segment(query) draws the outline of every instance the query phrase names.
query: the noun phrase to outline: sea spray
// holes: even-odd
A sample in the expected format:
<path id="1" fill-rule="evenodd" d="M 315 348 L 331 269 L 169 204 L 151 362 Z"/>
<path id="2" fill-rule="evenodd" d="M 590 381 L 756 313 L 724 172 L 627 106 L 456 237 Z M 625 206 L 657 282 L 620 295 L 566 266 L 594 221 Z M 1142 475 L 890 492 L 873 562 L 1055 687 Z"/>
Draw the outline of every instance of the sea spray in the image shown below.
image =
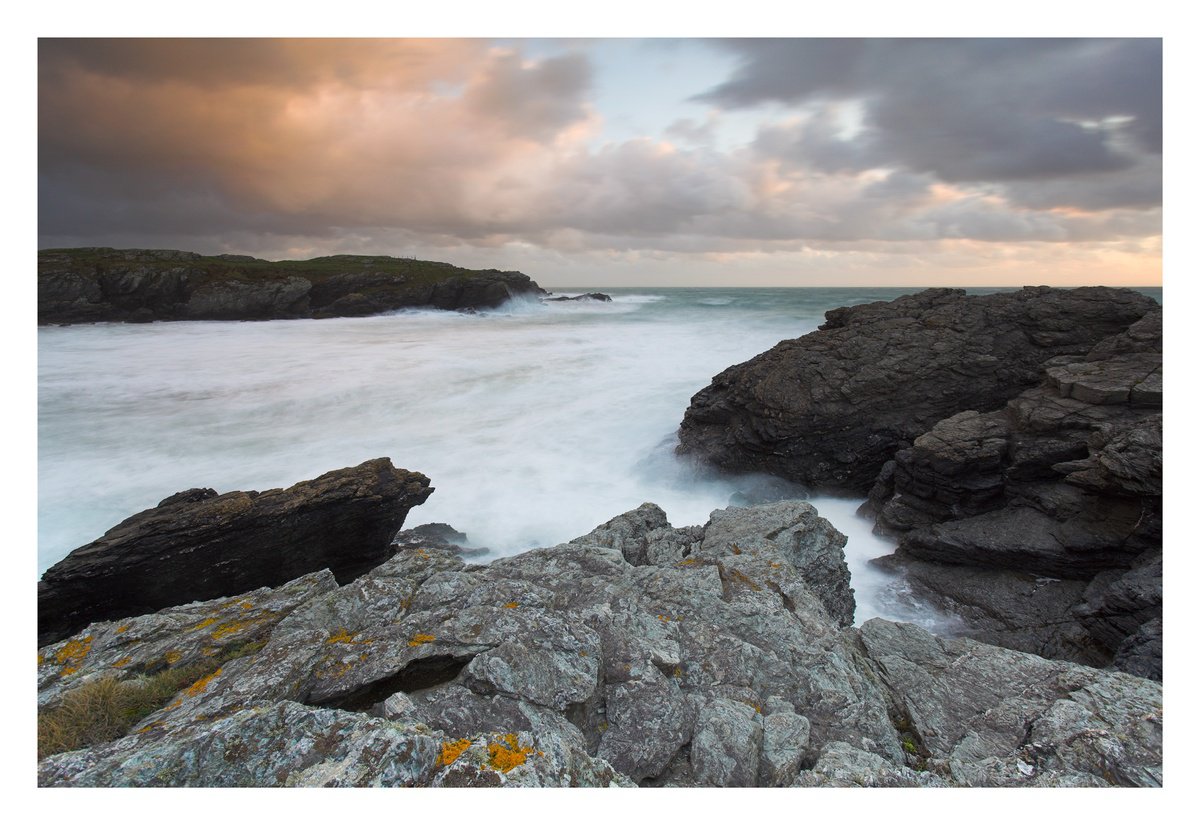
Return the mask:
<path id="1" fill-rule="evenodd" d="M 409 517 L 408 527 L 431 521 L 449 522 L 498 556 L 568 540 L 648 500 L 663 506 L 674 525 L 703 524 L 712 510 L 735 503 L 745 482 L 698 471 L 674 455 L 674 433 L 691 396 L 725 368 L 817 327 L 829 307 L 894 297 L 904 290 L 612 289 L 613 302 L 516 303 L 477 315 L 418 310 L 367 318 L 257 322 L 187 322 L 46 327 L 39 329 L 39 571 L 133 513 L 187 487 L 269 490 L 382 455 L 431 477 L 437 492 Z M 860 622 L 872 615 L 898 616 L 886 577 L 854 559 L 891 550 L 853 516 L 853 505 L 819 501 L 816 506 L 850 539 Z"/>

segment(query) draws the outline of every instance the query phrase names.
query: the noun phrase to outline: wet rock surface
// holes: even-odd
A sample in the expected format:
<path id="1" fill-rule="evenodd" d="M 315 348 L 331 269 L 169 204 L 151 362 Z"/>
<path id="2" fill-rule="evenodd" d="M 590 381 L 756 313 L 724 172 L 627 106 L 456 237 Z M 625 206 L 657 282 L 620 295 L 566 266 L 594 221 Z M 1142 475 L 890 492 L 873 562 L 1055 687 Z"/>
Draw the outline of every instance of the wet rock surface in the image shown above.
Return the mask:
<path id="1" fill-rule="evenodd" d="M 694 396 L 680 426 L 680 449 L 726 470 L 767 472 L 818 489 L 867 492 L 884 463 L 943 418 L 967 410 L 992 411 L 1042 379 L 1042 363 L 1058 355 L 1084 355 L 1102 339 L 1121 333 L 1156 306 L 1151 299 L 1129 290 L 1094 287 L 1069 290 L 1032 287 L 1013 292 L 969 297 L 962 290 L 932 289 L 894 300 L 831 310 L 819 331 L 782 343 L 745 363 L 728 368 Z"/>
<path id="2" fill-rule="evenodd" d="M 219 494 L 209 489 L 188 490 L 166 498 L 159 506 L 134 515 L 48 569 L 38 584 L 39 646 L 65 638 L 91 622 L 134 616 L 172 606 L 243 593 L 254 588 L 277 586 L 305 574 L 327 568 L 343 583 L 376 566 L 395 552 L 390 543 L 411 508 L 424 502 L 433 491 L 424 475 L 395 468 L 389 459 L 379 458 L 282 489 Z"/>
<path id="3" fill-rule="evenodd" d="M 892 568 L 905 570 L 916 593 L 968 620 L 972 636 L 993 643 L 1088 664 L 1127 667 L 1139 675 L 1161 678 L 1161 659 L 1154 661 L 1155 650 L 1161 651 L 1162 581 L 1162 492 L 1161 311 L 1156 309 L 1125 331 L 1099 343 L 1082 358 L 1054 358 L 1046 368 L 1042 385 L 1023 392 L 993 412 L 966 411 L 942 420 L 899 452 L 877 480 L 870 499 L 880 529 L 900 537 Z M 1128 651 L 1117 658 L 1118 649 L 1137 633 Z"/>
<path id="4" fill-rule="evenodd" d="M 1009 651 L 968 640 L 942 641 L 912 626 L 873 621 L 858 630 L 847 626 L 854 598 L 843 580 L 842 538 L 803 501 L 716 512 L 704 527 L 673 528 L 654 504 L 621 515 L 579 540 L 479 565 L 468 564 L 450 549 L 409 547 L 356 580 L 335 588 L 327 575 L 309 577 L 246 601 L 285 600 L 287 613 L 271 624 L 260 651 L 226 662 L 218 673 L 192 686 L 122 739 L 41 760 L 38 783 L 44 786 L 280 786 L 933 785 L 1152 785 L 1161 781 L 1161 686 L 1154 681 Z M 119 643 L 111 626 L 93 625 L 62 644 L 79 652 L 76 679 L 112 670 Z M 156 650 L 213 631 L 187 623 L 208 608 L 192 605 L 138 620 Z M 60 647 L 43 649 L 43 660 L 55 659 Z"/>

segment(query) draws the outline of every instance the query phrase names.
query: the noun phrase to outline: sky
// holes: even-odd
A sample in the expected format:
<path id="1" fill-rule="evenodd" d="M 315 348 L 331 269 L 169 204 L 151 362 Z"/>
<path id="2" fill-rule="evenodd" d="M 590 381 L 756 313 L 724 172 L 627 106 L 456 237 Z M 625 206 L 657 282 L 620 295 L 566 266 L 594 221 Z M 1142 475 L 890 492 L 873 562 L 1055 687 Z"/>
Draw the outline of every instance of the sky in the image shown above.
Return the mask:
<path id="1" fill-rule="evenodd" d="M 1162 269 L 1162 41 L 1158 39 L 631 39 L 44 39 L 38 42 L 38 246 L 158 247 L 295 259 L 335 253 L 390 254 L 523 271 L 547 285 L 870 285 L 1160 284 Z"/>

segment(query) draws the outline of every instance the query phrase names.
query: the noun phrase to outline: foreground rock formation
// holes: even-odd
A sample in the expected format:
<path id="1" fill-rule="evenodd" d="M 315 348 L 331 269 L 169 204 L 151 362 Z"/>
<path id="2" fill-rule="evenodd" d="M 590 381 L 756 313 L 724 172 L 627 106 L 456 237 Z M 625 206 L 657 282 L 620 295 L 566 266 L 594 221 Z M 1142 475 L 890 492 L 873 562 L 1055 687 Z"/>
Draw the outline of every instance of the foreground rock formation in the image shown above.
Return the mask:
<path id="1" fill-rule="evenodd" d="M 877 517 L 877 530 L 900 537 L 899 551 L 884 563 L 904 572 L 916 595 L 963 618 L 973 638 L 1047 656 L 1161 678 L 1162 554 L 1162 373 L 1161 310 L 1152 300 L 1127 289 L 1027 290 L 970 298 L 958 290 L 930 290 L 898 300 L 830 311 L 821 329 L 725 371 L 693 399 L 680 431 L 681 448 L 728 468 L 765 470 L 816 487 L 870 493 L 868 512 Z"/>
<path id="2" fill-rule="evenodd" d="M 876 621 L 848 628 L 854 605 L 839 534 L 803 501 L 715 511 L 705 527 L 672 528 L 655 505 L 646 504 L 571 542 L 478 566 L 467 564 L 450 548 L 408 548 L 351 583 L 336 588 L 328 576 L 311 575 L 276 591 L 175 608 L 122 624 L 101 622 L 39 653 L 39 681 L 45 708 L 53 707 L 66 691 L 102 677 L 129 680 L 176 657 L 208 657 L 238 609 L 257 617 L 269 603 L 272 617 L 257 624 L 262 650 L 230 661 L 198 680 L 121 740 L 47 758 L 39 764 L 39 784 L 46 786 L 670 785 L 674 786 L 955 785 L 1046 786 L 1158 785 L 1161 781 L 1161 686 L 1153 681 L 960 640 L 942 641 L 915 627 Z"/>
<path id="3" fill-rule="evenodd" d="M 194 489 L 172 495 L 153 508 L 132 516 L 95 541 L 77 549 L 46 571 L 38 585 L 39 646 L 57 641 L 98 620 L 123 618 L 193 601 L 235 595 L 255 588 L 277 586 L 304 574 L 328 568 L 342 584 L 380 564 L 394 552 L 390 543 L 411 508 L 424 502 L 432 492 L 427 476 L 395 468 L 389 459 L 380 458 L 283 489 L 218 494 L 212 489 Z"/>
<path id="4" fill-rule="evenodd" d="M 83 248 L 39 251 L 38 318 L 43 325 L 111 321 L 200 320 L 258 320 L 363 316 L 409 307 L 467 310 L 497 307 L 515 296 L 539 296 L 545 292 L 524 273 L 493 270 L 466 270 L 449 264 L 378 256 L 339 255 L 303 261 L 268 261 L 240 255 L 201 256 L 195 253 L 170 250 Z"/>

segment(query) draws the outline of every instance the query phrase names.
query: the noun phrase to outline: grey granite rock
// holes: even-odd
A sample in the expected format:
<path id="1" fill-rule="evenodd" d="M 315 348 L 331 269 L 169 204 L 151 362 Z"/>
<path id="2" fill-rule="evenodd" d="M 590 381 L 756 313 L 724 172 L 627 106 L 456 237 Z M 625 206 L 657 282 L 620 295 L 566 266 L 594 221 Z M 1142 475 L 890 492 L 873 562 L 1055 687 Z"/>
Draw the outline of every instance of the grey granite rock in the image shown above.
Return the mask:
<path id="1" fill-rule="evenodd" d="M 592 543 L 580 540 L 479 565 L 467 565 L 448 548 L 411 548 L 336 590 L 319 582 L 275 624 L 259 652 L 226 662 L 219 672 L 184 690 L 120 740 L 46 758 L 38 765 L 41 785 L 535 786 L 604 785 L 699 786 L 841 784 L 909 785 L 1006 784 L 1018 758 L 1034 766 L 1034 779 L 1079 784 L 1146 784 L 1162 771 L 1154 736 L 1162 717 L 1158 684 L 962 641 L 945 643 L 909 626 L 871 622 L 860 631 L 844 627 L 817 594 L 845 593 L 842 570 L 819 559 L 840 553 L 841 538 L 804 503 L 779 503 L 741 511 L 716 511 L 705 527 L 675 530 L 649 504 L 597 528 Z M 1087 761 L 1097 753 L 1123 762 L 1106 773 Z M 651 561 L 656 541 L 688 554 Z M 1021 741 L 1027 724 L 1041 721 L 1040 738 L 1027 747 Z M 1075 745 L 1086 724 L 1099 728 L 1110 732 Z M 1068 712 L 1050 713 L 1056 700 L 1074 703 Z"/>

